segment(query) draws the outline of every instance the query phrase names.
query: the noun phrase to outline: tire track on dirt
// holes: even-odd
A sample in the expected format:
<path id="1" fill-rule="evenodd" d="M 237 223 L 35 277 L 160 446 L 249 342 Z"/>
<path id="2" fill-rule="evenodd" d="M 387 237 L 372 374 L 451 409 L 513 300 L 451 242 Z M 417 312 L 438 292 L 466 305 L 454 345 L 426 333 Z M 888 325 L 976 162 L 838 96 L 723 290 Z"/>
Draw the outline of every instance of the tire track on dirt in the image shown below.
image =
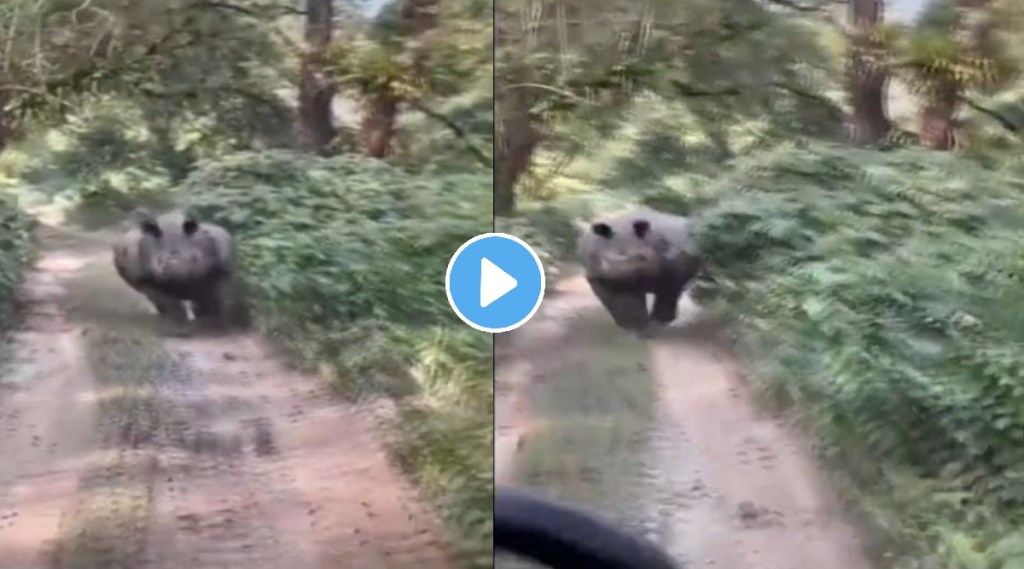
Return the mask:
<path id="1" fill-rule="evenodd" d="M 252 413 L 250 401 L 242 398 L 213 399 L 192 367 L 188 350 L 170 354 L 155 382 L 164 418 L 158 455 L 161 476 L 153 490 L 153 519 L 144 567 L 165 567 L 172 563 L 184 561 L 196 569 L 212 567 L 313 567 L 313 555 L 299 526 L 288 528 L 286 512 L 274 509 L 277 496 L 291 489 L 266 484 L 252 467 L 252 452 L 244 440 L 246 419 Z"/>
<path id="2" fill-rule="evenodd" d="M 351 404 L 337 398 L 323 379 L 294 372 L 264 343 L 250 335 L 171 338 L 158 336 L 148 305 L 127 291 L 111 268 L 105 235 L 66 233 L 49 228 L 44 254 L 24 284 L 29 319 L 14 337 L 13 358 L 0 384 L 0 500 L 0 569 L 126 569 L 184 567 L 199 569 L 218 567 L 333 569 L 337 567 L 446 569 L 452 566 L 442 527 L 390 460 L 380 439 L 380 420 L 390 417 L 386 404 Z"/>
<path id="3" fill-rule="evenodd" d="M 720 338 L 700 320 L 696 307 L 684 296 L 679 322 L 666 332 L 631 349 L 622 330 L 608 336 L 605 329 L 612 326 L 581 277 L 557 284 L 560 294 L 547 299 L 538 316 L 500 342 L 496 418 L 500 430 L 495 462 L 506 466 L 501 481 L 516 483 L 514 473 L 527 461 L 556 464 L 568 454 L 587 456 L 617 455 L 617 460 L 636 464 L 635 470 L 617 466 L 615 458 L 606 461 L 610 471 L 577 475 L 578 483 L 591 488 L 567 492 L 636 532 L 646 535 L 692 566 L 762 569 L 869 569 L 857 534 L 802 435 L 780 419 L 761 414 L 741 377 L 739 365 L 720 346 Z M 593 414 L 610 413 L 609 421 L 623 423 L 620 434 L 597 438 L 586 430 L 565 430 L 572 417 L 551 415 L 548 399 L 555 396 L 570 402 L 562 406 Z M 645 399 L 636 393 L 653 387 L 656 392 L 644 430 L 634 424 L 645 415 L 623 406 L 619 399 Z M 576 394 L 539 387 L 548 382 L 571 383 Z M 550 490 L 566 484 L 563 478 L 534 481 Z M 631 373 L 621 363 L 624 358 L 640 361 Z M 620 374 L 616 381 L 608 382 L 608 375 Z M 620 439 L 631 432 L 628 445 Z M 644 502 L 638 512 L 636 499 Z M 538 458 L 543 453 L 559 455 Z"/>
<path id="4" fill-rule="evenodd" d="M 92 454 L 97 445 L 90 401 L 95 390 L 79 338 L 81 329 L 68 323 L 59 305 L 65 291 L 62 281 L 82 267 L 82 263 L 72 255 L 46 254 L 27 272 L 21 293 L 26 321 L 12 337 L 11 361 L 0 370 L 0 495 L 0 567 L 26 569 L 48 567 L 56 553 L 62 515 L 74 503 L 81 473 L 95 458 Z"/>
<path id="5" fill-rule="evenodd" d="M 177 450 L 161 453 L 165 476 L 155 489 L 156 518 L 171 523 L 152 534 L 150 565 L 163 568 L 167 560 L 187 557 L 192 567 L 324 567 L 353 566 L 373 568 L 448 567 L 438 525 L 417 504 L 414 492 L 389 464 L 385 450 L 376 439 L 374 418 L 368 408 L 341 405 L 323 384 L 285 368 L 261 343 L 248 336 L 171 340 L 166 343 L 171 362 L 160 381 L 161 398 L 168 403 L 169 424 L 165 435 Z"/>
<path id="6" fill-rule="evenodd" d="M 828 567 L 839 569 L 869 569 L 870 565 L 865 556 L 859 538 L 804 438 L 783 419 L 759 412 L 741 378 L 739 367 L 724 351 L 710 341 L 663 339 L 651 342 L 652 369 L 660 384 L 664 420 L 688 434 L 694 468 L 701 473 L 700 481 L 709 502 L 700 540 L 680 535 L 679 540 L 688 542 L 696 557 L 716 566 L 797 569 Z M 679 534 L 692 534 L 694 530 L 684 514 L 676 527 Z"/>

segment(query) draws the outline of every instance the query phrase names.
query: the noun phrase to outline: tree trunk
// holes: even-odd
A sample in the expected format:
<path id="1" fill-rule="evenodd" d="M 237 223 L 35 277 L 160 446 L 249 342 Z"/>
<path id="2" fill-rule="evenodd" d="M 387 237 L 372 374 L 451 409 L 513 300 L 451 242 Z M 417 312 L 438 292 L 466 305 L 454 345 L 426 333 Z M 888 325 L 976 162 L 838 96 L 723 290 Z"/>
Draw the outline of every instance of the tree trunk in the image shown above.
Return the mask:
<path id="1" fill-rule="evenodd" d="M 381 159 L 387 157 L 391 152 L 396 131 L 395 127 L 398 113 L 398 100 L 384 92 L 373 97 L 369 100 L 361 126 L 361 140 L 365 153 L 371 157 Z"/>
<path id="2" fill-rule="evenodd" d="M 414 73 L 421 77 L 424 75 L 424 68 L 429 52 L 425 42 L 429 34 L 437 25 L 439 17 L 438 12 L 441 0 L 405 0 L 401 12 L 401 17 L 410 23 L 417 44 L 414 51 L 413 62 Z"/>
<path id="3" fill-rule="evenodd" d="M 884 71 L 871 63 L 869 52 L 872 48 L 870 36 L 872 29 L 883 21 L 884 0 L 852 0 L 850 7 L 850 20 L 854 29 L 847 71 L 849 101 L 852 109 L 851 123 L 852 139 L 856 145 L 873 145 L 882 142 L 888 135 L 892 126 L 886 112 L 888 74 Z"/>
<path id="4" fill-rule="evenodd" d="M 365 154 L 375 158 L 384 158 L 391 154 L 397 132 L 396 127 L 400 106 L 399 100 L 387 89 L 377 93 L 371 93 L 366 103 L 365 114 L 361 126 L 361 139 Z M 429 48 L 425 41 L 438 22 L 438 11 L 440 0 L 404 0 L 399 15 L 409 24 L 415 44 L 413 50 L 412 75 L 418 78 L 426 77 L 426 61 L 429 55 Z"/>
<path id="5" fill-rule="evenodd" d="M 957 85 L 951 81 L 942 81 L 921 110 L 919 130 L 919 143 L 927 149 L 942 151 L 954 149 L 955 145 L 957 125 L 955 119 L 956 113 L 959 107 L 960 93 Z"/>
<path id="6" fill-rule="evenodd" d="M 520 178 L 528 169 L 531 164 L 534 152 L 541 139 L 540 133 L 534 126 L 530 112 L 531 98 L 527 90 L 520 88 L 515 89 L 504 89 L 498 99 L 497 113 L 498 127 L 494 197 L 494 214 L 504 216 L 515 214 L 516 207 L 515 187 Z"/>
<path id="7" fill-rule="evenodd" d="M 336 88 L 324 72 L 324 67 L 327 50 L 331 41 L 333 24 L 333 9 L 332 0 L 307 0 L 306 5 L 307 12 L 305 34 L 306 49 L 300 64 L 299 107 L 300 133 L 303 148 L 311 152 L 326 154 L 336 134 L 336 130 L 333 123 L 332 104 Z"/>
<path id="8" fill-rule="evenodd" d="M 8 93 L 0 92 L 0 155 L 10 145 L 17 134 L 18 130 L 17 126 L 19 122 L 16 114 L 6 109 L 10 101 Z"/>
<path id="9" fill-rule="evenodd" d="M 919 141 L 926 148 L 942 151 L 953 150 L 958 146 L 957 142 L 960 137 L 959 126 L 956 116 L 961 106 L 963 86 L 951 79 L 941 79 L 935 87 L 928 102 L 921 110 Z M 957 15 L 952 32 L 960 43 L 963 57 L 982 57 L 993 30 L 995 23 L 987 11 L 991 4 L 991 0 L 958 0 Z"/>
<path id="10" fill-rule="evenodd" d="M 6 126 L 4 119 L 0 116 L 0 154 L 2 154 L 7 147 L 11 140 L 13 134 L 10 129 Z"/>
<path id="11" fill-rule="evenodd" d="M 495 40 L 500 49 L 496 63 L 495 99 L 495 170 L 493 210 L 495 215 L 504 216 L 514 215 L 516 211 L 516 186 L 523 174 L 529 170 L 536 150 L 542 139 L 542 134 L 536 125 L 531 111 L 539 96 L 535 90 L 520 87 L 510 88 L 515 83 L 530 83 L 531 69 L 521 58 L 527 49 L 524 43 L 520 14 L 506 4 L 500 2 L 495 5 L 496 14 Z"/>

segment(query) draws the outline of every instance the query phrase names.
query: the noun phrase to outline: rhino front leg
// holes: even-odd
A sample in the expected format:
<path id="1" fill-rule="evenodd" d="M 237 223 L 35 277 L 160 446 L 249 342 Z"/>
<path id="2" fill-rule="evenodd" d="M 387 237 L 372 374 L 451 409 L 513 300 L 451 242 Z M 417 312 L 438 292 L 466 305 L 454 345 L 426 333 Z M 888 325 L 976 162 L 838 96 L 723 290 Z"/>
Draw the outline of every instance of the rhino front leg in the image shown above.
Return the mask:
<path id="1" fill-rule="evenodd" d="M 209 294 L 204 296 L 195 303 L 197 318 L 202 318 L 222 328 L 247 329 L 251 324 L 251 314 L 245 301 L 244 292 L 239 282 L 232 279 L 227 279 L 210 289 Z"/>
<path id="2" fill-rule="evenodd" d="M 600 281 L 588 279 L 591 288 L 601 303 L 608 311 L 617 325 L 625 329 L 636 331 L 645 331 L 649 324 L 649 318 L 646 299 L 646 292 L 641 289 L 612 289 Z"/>
<path id="3" fill-rule="evenodd" d="M 184 303 L 182 301 L 155 289 L 147 288 L 141 291 L 154 306 L 161 317 L 178 322 L 182 322 L 187 321 L 187 314 Z"/>
<path id="4" fill-rule="evenodd" d="M 677 318 L 678 312 L 678 304 L 686 284 L 675 279 L 671 279 L 667 282 L 659 283 L 655 291 L 655 300 L 652 307 L 651 314 L 651 319 L 661 325 L 666 325 L 671 323 Z"/>
<path id="5" fill-rule="evenodd" d="M 655 285 L 655 300 L 651 313 L 651 319 L 660 324 L 668 324 L 675 320 L 678 314 L 678 303 L 685 289 L 695 279 L 701 268 L 700 258 L 695 257 L 686 257 L 675 270 L 666 272 Z"/>
<path id="6" fill-rule="evenodd" d="M 194 301 L 194 309 L 196 318 L 204 324 L 219 327 L 225 327 L 229 325 L 229 312 L 231 305 L 231 294 L 232 290 L 230 280 L 219 280 L 213 284 Z"/>

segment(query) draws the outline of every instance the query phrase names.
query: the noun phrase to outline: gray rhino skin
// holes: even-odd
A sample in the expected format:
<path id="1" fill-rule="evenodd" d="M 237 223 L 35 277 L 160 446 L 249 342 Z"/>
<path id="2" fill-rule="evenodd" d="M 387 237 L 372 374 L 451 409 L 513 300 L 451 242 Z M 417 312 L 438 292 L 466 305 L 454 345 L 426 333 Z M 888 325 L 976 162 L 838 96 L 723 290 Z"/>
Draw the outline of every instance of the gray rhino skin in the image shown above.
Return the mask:
<path id="1" fill-rule="evenodd" d="M 687 285 L 693 281 L 703 266 L 692 235 L 690 222 L 686 217 L 668 214 L 649 209 L 643 209 L 613 216 L 593 222 L 581 236 L 578 245 L 578 251 L 590 287 L 617 324 L 625 329 L 641 332 L 648 330 L 652 321 L 664 325 L 676 320 L 679 300 Z M 653 294 L 656 300 L 648 313 L 646 294 Z"/>
<path id="2" fill-rule="evenodd" d="M 235 240 L 226 229 L 212 223 L 201 223 L 183 211 L 173 211 L 156 217 L 143 210 L 136 210 L 137 226 L 123 234 L 113 247 L 113 261 L 118 274 L 131 287 L 147 297 L 161 317 L 184 322 L 187 316 L 184 301 L 191 301 L 197 320 L 227 324 L 230 316 L 236 261 Z"/>

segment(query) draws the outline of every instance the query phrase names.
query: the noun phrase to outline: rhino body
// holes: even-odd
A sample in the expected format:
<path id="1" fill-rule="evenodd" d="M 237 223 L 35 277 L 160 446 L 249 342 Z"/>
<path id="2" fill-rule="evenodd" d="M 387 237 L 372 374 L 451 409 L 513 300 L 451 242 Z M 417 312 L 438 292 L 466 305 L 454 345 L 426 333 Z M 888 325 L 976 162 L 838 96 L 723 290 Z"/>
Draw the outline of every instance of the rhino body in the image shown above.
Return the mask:
<path id="1" fill-rule="evenodd" d="M 677 318 L 678 303 L 686 287 L 696 278 L 702 267 L 688 218 L 647 209 L 643 209 L 604 218 L 593 222 L 580 237 L 578 253 L 586 272 L 586 277 L 593 292 L 620 327 L 639 332 L 647 330 L 652 321 L 662 325 L 670 323 Z M 655 298 L 651 311 L 647 307 L 647 294 L 653 294 Z"/>
<path id="2" fill-rule="evenodd" d="M 196 320 L 225 325 L 235 319 L 242 318 L 238 310 L 240 303 L 235 296 L 236 249 L 233 237 L 226 229 L 215 224 L 198 222 L 195 218 L 181 211 L 174 211 L 157 216 L 141 211 L 135 211 L 136 226 L 123 234 L 113 246 L 113 260 L 117 273 L 131 287 L 145 296 L 154 306 L 161 317 L 181 322 L 187 319 L 186 302 L 191 303 Z"/>

